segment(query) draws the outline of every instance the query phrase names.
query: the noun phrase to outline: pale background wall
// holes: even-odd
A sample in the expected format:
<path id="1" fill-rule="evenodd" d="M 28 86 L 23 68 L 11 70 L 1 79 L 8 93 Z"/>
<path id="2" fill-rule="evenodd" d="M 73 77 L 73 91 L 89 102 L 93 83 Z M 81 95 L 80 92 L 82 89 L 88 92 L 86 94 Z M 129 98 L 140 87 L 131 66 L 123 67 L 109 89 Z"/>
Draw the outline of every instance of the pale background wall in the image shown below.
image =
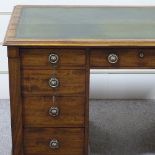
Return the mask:
<path id="1" fill-rule="evenodd" d="M 122 98 L 134 98 L 138 99 L 145 98 L 155 98 L 155 81 L 154 83 L 155 76 L 154 71 L 150 70 L 146 72 L 145 70 L 129 70 L 131 71 L 123 70 L 116 73 L 115 69 L 110 71 L 108 70 L 94 70 L 92 71 L 91 72 L 91 89 L 90 94 L 91 98 L 98 98 L 96 99 L 105 98 L 117 98 L 115 99 Z M 1 2 L 0 9 L 0 99 L 4 99 L 9 98 L 8 81 L 8 71 L 7 60 L 6 47 L 2 47 L 2 44 L 4 36 L 12 10 L 15 5 L 29 4 L 33 5 L 34 4 L 49 5 L 47 4 L 54 5 L 89 5 L 134 5 L 145 5 L 149 6 L 150 5 L 154 5 L 155 7 L 155 0 L 58 0 L 60 1 L 52 0 L 4 0 Z M 126 73 L 130 73 L 131 74 L 126 74 Z M 137 74 L 132 74 L 132 73 L 136 73 Z"/>

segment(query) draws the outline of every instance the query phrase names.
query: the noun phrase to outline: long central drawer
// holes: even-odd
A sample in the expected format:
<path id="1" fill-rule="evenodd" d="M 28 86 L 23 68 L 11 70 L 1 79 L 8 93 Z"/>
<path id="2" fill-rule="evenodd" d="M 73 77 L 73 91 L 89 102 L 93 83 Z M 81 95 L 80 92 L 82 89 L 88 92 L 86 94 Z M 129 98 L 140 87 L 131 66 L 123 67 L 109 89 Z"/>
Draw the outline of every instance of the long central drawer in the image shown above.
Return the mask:
<path id="1" fill-rule="evenodd" d="M 93 49 L 91 50 L 90 59 L 90 67 L 93 68 L 107 68 L 129 68 L 154 68 L 155 64 L 155 48 L 102 48 L 104 49 L 101 48 L 97 49 Z"/>
<path id="2" fill-rule="evenodd" d="M 41 96 L 46 95 L 52 96 L 53 95 L 64 95 L 62 96 L 69 95 L 77 95 L 81 96 L 85 95 L 85 78 L 86 78 L 85 74 L 85 70 L 55 70 L 55 72 L 53 74 L 51 70 L 23 70 L 22 73 L 22 94 L 27 95 L 37 95 Z M 49 84 L 49 82 L 51 78 L 56 78 L 59 82 L 59 86 L 55 88 L 52 88 Z"/>

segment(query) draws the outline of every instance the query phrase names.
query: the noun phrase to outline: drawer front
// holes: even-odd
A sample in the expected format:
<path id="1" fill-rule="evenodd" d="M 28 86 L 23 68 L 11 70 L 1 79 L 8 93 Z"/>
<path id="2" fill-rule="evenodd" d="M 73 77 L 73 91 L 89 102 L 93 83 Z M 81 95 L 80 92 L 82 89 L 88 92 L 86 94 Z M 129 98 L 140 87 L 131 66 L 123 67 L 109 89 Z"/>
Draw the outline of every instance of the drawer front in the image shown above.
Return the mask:
<path id="1" fill-rule="evenodd" d="M 53 67 L 51 66 L 56 66 L 58 68 L 74 68 L 81 67 L 79 68 L 85 67 L 86 60 L 85 51 L 80 49 L 49 49 L 51 48 L 43 49 L 32 49 L 26 48 L 20 50 L 21 58 L 21 66 L 24 68 L 37 68 L 42 69 L 40 68 L 46 69 L 50 69 Z"/>
<path id="2" fill-rule="evenodd" d="M 90 60 L 90 64 L 91 68 L 101 68 L 99 67 L 106 68 L 144 68 L 155 68 L 155 49 L 141 49 L 133 48 L 129 49 L 125 48 L 116 48 L 112 49 L 106 48 L 108 49 L 94 49 L 91 51 Z"/>
<path id="3" fill-rule="evenodd" d="M 84 127 L 84 116 L 85 98 L 83 97 L 54 97 L 56 98 L 48 97 L 26 97 L 23 99 L 24 117 L 23 115 L 24 121 L 24 126 L 27 127 Z"/>
<path id="4" fill-rule="evenodd" d="M 85 70 L 56 70 L 53 77 L 51 70 L 23 70 L 22 73 L 22 94 L 27 95 L 50 95 L 48 96 L 57 95 L 79 95 L 81 96 L 85 95 Z M 59 84 L 60 85 L 54 88 L 50 86 L 52 84 L 51 79 L 52 78 L 54 78 L 55 76 Z"/>
<path id="5" fill-rule="evenodd" d="M 24 149 L 25 155 L 84 155 L 84 129 L 80 128 L 71 128 L 73 129 L 67 128 L 26 128 L 28 129 L 24 129 Z"/>

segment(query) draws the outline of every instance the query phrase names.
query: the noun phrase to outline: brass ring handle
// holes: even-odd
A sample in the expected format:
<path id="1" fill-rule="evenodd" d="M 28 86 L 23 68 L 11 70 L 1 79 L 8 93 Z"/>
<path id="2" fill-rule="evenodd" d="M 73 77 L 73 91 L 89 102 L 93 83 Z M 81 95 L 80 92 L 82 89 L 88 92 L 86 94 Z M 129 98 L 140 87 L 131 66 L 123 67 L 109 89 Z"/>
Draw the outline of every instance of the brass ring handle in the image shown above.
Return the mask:
<path id="1" fill-rule="evenodd" d="M 59 141 L 57 139 L 53 139 L 51 140 L 49 145 L 51 149 L 58 149 L 59 147 Z"/>
<path id="2" fill-rule="evenodd" d="M 142 52 L 140 52 L 139 55 L 140 58 L 143 58 L 144 57 L 144 53 Z"/>
<path id="3" fill-rule="evenodd" d="M 59 115 L 59 108 L 57 107 L 51 107 L 49 110 L 49 115 L 53 117 L 55 117 Z"/>
<path id="4" fill-rule="evenodd" d="M 110 55 L 109 53 L 108 59 L 109 63 L 114 64 L 118 62 L 118 55 L 117 55 L 113 53 L 111 53 Z"/>
<path id="5" fill-rule="evenodd" d="M 52 52 L 49 56 L 49 62 L 52 64 L 56 64 L 59 60 L 59 56 L 57 54 L 53 53 Z"/>
<path id="6" fill-rule="evenodd" d="M 49 79 L 49 86 L 53 88 L 57 88 L 59 85 L 59 80 L 55 77 L 51 77 L 53 78 Z"/>

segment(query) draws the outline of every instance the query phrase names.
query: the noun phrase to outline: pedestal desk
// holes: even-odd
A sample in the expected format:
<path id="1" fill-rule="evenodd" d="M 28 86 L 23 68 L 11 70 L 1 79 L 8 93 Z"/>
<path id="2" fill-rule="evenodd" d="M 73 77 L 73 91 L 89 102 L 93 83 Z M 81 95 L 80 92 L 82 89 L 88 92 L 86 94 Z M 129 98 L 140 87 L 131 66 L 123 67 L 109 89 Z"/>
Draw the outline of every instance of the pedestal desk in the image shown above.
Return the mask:
<path id="1" fill-rule="evenodd" d="M 10 85 L 11 115 L 12 137 L 13 147 L 12 151 L 13 155 L 88 155 L 89 107 L 89 83 L 90 69 L 119 69 L 123 68 L 130 69 L 151 69 L 155 68 L 155 7 L 115 7 L 93 6 L 15 6 L 6 35 L 4 43 L 8 48 L 9 76 Z"/>

